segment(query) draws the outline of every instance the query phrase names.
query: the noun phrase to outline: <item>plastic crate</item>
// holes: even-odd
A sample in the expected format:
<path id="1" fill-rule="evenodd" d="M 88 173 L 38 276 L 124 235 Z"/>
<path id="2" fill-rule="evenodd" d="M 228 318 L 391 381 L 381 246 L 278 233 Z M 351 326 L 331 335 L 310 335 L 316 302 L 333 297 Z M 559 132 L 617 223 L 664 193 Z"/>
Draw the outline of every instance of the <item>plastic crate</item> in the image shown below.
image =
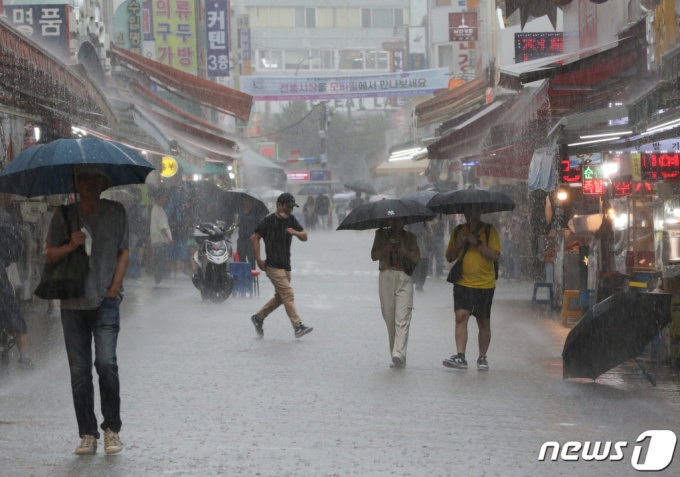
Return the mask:
<path id="1" fill-rule="evenodd" d="M 595 290 L 589 289 L 579 289 L 579 305 L 582 307 L 590 307 L 594 305 L 595 295 Z"/>

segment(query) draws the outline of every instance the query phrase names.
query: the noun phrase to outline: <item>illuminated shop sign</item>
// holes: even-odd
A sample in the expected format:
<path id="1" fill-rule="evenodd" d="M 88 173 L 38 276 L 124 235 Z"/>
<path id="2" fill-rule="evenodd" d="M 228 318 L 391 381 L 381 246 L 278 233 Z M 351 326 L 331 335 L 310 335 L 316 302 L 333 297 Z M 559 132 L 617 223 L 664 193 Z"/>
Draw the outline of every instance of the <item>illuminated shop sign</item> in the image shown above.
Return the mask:
<path id="1" fill-rule="evenodd" d="M 569 157 L 566 157 L 561 160 L 560 165 L 560 178 L 562 183 L 581 183 L 581 166 L 579 161 L 575 161 L 570 159 Z"/>
<path id="2" fill-rule="evenodd" d="M 601 195 L 605 193 L 603 167 L 600 165 L 595 165 L 589 164 L 583 166 L 582 172 L 583 186 L 583 194 Z"/>
<path id="3" fill-rule="evenodd" d="M 561 33 L 515 33 L 515 62 L 520 63 L 540 58 L 559 55 L 563 53 L 563 34 Z"/>
<path id="4" fill-rule="evenodd" d="M 645 153 L 641 154 L 641 178 L 644 180 L 680 180 L 680 153 L 674 152 L 667 153 L 663 152 L 657 153 Z"/>
<path id="5" fill-rule="evenodd" d="M 631 179 L 627 180 L 612 180 L 612 191 L 615 198 L 633 195 L 653 195 L 653 186 L 650 182 L 642 181 L 634 181 Z"/>

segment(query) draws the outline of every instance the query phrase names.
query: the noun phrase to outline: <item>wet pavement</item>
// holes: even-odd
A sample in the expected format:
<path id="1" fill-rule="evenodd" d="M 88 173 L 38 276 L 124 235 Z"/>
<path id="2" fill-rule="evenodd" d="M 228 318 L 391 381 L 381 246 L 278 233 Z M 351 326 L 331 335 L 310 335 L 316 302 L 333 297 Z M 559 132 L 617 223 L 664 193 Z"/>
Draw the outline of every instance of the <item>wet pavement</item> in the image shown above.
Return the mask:
<path id="1" fill-rule="evenodd" d="M 390 369 L 386 329 L 379 309 L 377 264 L 370 260 L 372 232 L 311 233 L 310 242 L 293 245 L 293 281 L 298 309 L 305 325 L 314 326 L 314 332 L 297 341 L 282 308 L 265 320 L 265 339 L 257 339 L 249 319 L 272 294 L 272 285 L 263 279 L 260 298 L 231 298 L 221 306 L 203 302 L 187 277 L 168 281 L 169 290 L 153 290 L 151 277 L 127 281 L 118 351 L 122 391 L 123 453 L 106 457 L 101 446 L 97 456 L 73 456 L 78 439 L 59 318 L 48 318 L 41 307 L 31 306 L 29 338 L 37 368 L 29 374 L 13 369 L 0 386 L 0 476 L 154 476 L 158 475 L 365 476 L 416 476 L 635 475 L 630 461 L 637 436 L 648 429 L 669 429 L 680 435 L 680 377 L 667 368 L 650 366 L 660 385 L 654 389 L 634 364 L 620 367 L 595 381 L 562 381 L 561 351 L 567 332 L 551 313 L 530 310 L 531 283 L 500 281 L 494 302 L 488 374 L 476 372 L 476 324 L 471 323 L 467 357 L 472 367 L 467 372 L 445 369 L 440 362 L 455 351 L 451 286 L 443 280 L 428 280 L 423 294 L 416 294 L 409 344 L 408 367 L 404 370 Z M 628 441 L 622 462 L 537 462 L 541 445 L 547 441 Z M 680 451 L 676 450 L 675 460 L 663 474 L 679 475 Z"/>

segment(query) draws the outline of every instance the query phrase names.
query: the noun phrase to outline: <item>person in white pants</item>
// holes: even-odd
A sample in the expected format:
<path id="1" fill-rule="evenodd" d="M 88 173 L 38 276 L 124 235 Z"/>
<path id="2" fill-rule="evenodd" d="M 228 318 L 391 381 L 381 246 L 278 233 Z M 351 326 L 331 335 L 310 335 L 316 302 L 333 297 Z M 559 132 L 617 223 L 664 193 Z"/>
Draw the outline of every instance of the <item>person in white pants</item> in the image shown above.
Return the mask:
<path id="1" fill-rule="evenodd" d="M 412 272 L 420 258 L 420 254 L 415 234 L 404 230 L 404 220 L 400 218 L 393 218 L 389 229 L 378 229 L 376 233 L 371 253 L 372 261 L 379 261 L 379 291 L 382 314 L 387 326 L 389 340 L 390 354 L 392 361 L 391 366 L 400 368 L 405 366 L 409 331 L 413 305 L 413 279 L 406 271 Z"/>

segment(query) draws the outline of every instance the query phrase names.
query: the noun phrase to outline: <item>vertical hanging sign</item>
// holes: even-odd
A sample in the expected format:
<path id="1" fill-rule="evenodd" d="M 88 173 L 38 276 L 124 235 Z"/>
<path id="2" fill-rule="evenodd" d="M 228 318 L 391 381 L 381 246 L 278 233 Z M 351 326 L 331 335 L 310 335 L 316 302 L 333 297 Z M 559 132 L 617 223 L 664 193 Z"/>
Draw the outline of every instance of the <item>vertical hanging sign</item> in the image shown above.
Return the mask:
<path id="1" fill-rule="evenodd" d="M 251 37 L 251 34 L 249 24 L 249 15 L 239 15 L 237 18 L 238 40 L 238 44 L 240 65 L 240 74 L 246 76 L 252 75 Z"/>
<path id="2" fill-rule="evenodd" d="M 224 77 L 230 75 L 229 60 L 229 20 L 230 20 L 228 0 L 207 0 L 205 3 L 207 42 L 207 62 L 208 76 L 213 77 Z"/>
<path id="3" fill-rule="evenodd" d="M 153 0 L 153 29 L 156 45 L 156 61 L 194 75 L 197 74 L 196 18 L 195 0 Z"/>

